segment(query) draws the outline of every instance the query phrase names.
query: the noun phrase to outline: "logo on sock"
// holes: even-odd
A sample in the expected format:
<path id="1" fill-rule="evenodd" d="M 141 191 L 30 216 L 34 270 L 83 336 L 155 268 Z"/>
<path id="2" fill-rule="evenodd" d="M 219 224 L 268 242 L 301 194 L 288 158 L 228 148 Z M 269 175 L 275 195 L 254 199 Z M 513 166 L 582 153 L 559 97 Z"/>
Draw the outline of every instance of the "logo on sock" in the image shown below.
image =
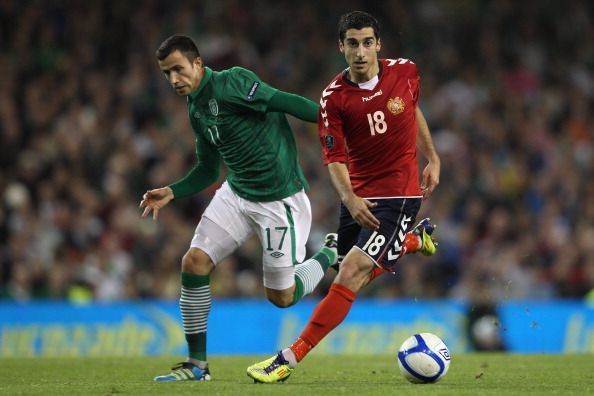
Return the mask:
<path id="1" fill-rule="evenodd" d="M 276 252 L 270 253 L 270 257 L 271 256 L 275 258 L 279 258 L 283 256 L 285 254 L 279 251 L 274 251 Z"/>

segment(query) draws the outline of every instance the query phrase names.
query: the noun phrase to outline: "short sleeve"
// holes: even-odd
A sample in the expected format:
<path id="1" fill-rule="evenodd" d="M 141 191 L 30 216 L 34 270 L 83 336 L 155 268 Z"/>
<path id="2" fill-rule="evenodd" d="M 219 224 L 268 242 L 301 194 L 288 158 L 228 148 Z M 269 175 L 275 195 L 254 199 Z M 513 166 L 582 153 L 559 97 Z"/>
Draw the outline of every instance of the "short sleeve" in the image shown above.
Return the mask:
<path id="1" fill-rule="evenodd" d="M 268 104 L 278 89 L 272 87 L 265 83 L 253 72 L 243 68 L 235 67 L 228 70 L 228 74 L 225 86 L 225 98 L 228 103 L 257 112 L 265 113 L 268 108 Z"/>
<path id="2" fill-rule="evenodd" d="M 340 162 L 344 163 L 348 162 L 348 154 L 346 150 L 345 140 L 343 128 L 343 122 L 340 109 L 336 104 L 336 100 L 339 93 L 333 93 L 326 99 L 322 98 L 318 116 L 318 131 L 320 142 L 322 146 L 322 157 L 324 165 L 335 162 Z"/>
<path id="3" fill-rule="evenodd" d="M 420 96 L 420 77 L 418 71 L 417 64 L 411 63 L 409 80 L 409 84 L 411 92 L 413 99 L 414 105 L 417 107 Z"/>

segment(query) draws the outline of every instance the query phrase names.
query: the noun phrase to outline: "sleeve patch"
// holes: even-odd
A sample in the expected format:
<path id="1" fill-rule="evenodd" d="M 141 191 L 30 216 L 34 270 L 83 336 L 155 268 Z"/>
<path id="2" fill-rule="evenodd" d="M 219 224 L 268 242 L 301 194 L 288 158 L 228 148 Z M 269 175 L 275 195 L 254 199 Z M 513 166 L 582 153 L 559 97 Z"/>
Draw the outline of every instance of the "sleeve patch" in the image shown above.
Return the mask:
<path id="1" fill-rule="evenodd" d="M 255 94 L 257 90 L 260 85 L 260 82 L 256 81 L 255 81 L 246 96 L 246 100 L 248 101 L 252 101 Z"/>
<path id="2" fill-rule="evenodd" d="M 325 145 L 326 149 L 332 149 L 335 145 L 335 140 L 333 135 L 325 135 L 324 138 Z"/>

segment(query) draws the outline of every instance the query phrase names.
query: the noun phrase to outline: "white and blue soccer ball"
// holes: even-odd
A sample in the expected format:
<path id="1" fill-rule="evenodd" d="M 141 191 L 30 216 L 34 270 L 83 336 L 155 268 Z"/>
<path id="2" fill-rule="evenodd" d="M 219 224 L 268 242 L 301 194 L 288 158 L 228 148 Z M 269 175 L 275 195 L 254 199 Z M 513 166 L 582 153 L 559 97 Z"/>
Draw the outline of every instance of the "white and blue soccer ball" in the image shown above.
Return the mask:
<path id="1" fill-rule="evenodd" d="M 442 340 L 437 336 L 431 333 L 420 333 L 412 336 L 405 340 L 398 353 L 398 364 L 402 375 L 409 381 L 413 383 L 433 383 L 441 379 L 447 372 L 449 368 L 451 356 L 448 348 Z"/>

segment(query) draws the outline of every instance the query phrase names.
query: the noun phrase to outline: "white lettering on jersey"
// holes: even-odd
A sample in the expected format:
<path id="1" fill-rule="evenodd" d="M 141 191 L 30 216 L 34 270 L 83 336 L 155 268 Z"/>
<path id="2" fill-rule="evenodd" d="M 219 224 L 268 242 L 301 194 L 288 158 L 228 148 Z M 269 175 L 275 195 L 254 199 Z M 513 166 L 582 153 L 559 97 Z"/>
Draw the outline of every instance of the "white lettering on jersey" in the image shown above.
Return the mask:
<path id="1" fill-rule="evenodd" d="M 378 96 L 381 96 L 383 94 L 382 90 L 379 90 L 379 91 L 372 95 L 367 97 L 362 97 L 362 101 L 364 102 L 369 101 Z"/>

